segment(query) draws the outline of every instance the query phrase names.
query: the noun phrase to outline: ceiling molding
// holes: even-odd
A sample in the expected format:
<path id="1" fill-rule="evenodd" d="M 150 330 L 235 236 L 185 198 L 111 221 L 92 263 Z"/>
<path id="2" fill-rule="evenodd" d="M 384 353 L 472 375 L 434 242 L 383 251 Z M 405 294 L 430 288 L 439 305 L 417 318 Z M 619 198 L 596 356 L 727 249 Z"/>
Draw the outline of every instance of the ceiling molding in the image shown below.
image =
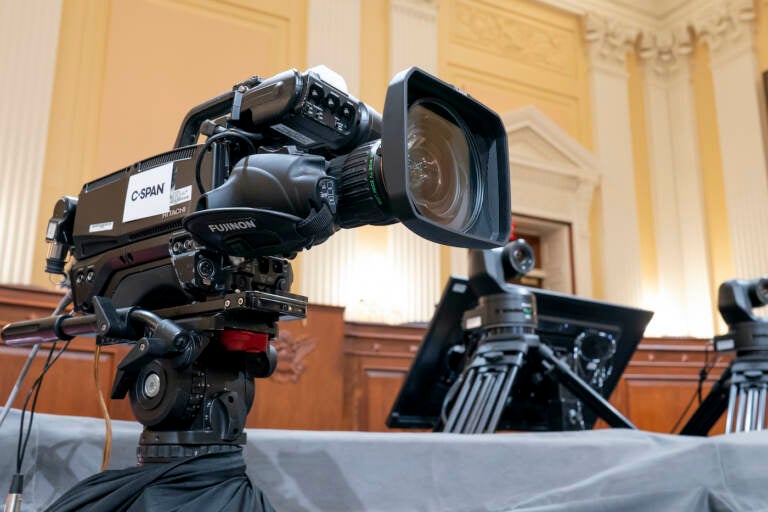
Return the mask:
<path id="1" fill-rule="evenodd" d="M 547 5 L 582 16 L 589 14 L 595 14 L 618 22 L 639 32 L 670 31 L 676 31 L 681 26 L 696 26 L 703 17 L 711 17 L 713 12 L 737 10 L 743 10 L 752 4 L 752 0 L 646 0 L 642 1 L 634 0 L 536 0 L 542 4 Z"/>

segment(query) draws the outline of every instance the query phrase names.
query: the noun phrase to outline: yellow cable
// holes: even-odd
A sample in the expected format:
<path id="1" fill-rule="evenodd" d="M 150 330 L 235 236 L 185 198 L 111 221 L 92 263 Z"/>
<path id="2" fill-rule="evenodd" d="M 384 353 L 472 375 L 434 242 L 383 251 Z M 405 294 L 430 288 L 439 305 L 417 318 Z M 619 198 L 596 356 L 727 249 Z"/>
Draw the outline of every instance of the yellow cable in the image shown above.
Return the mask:
<path id="1" fill-rule="evenodd" d="M 94 378 L 97 391 L 98 400 L 105 420 L 105 427 L 106 433 L 101 470 L 102 471 L 106 470 L 110 460 L 111 452 L 112 435 L 111 422 L 107 407 L 104 399 L 100 385 L 99 374 L 100 345 L 96 345 L 94 353 Z"/>

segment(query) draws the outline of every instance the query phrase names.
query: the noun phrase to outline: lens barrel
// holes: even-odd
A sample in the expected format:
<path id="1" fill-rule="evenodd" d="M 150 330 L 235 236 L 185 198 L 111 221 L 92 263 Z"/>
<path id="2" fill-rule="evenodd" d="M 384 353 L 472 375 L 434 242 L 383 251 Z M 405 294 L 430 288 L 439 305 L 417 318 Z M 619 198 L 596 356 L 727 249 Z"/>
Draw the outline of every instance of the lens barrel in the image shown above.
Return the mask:
<path id="1" fill-rule="evenodd" d="M 352 228 L 368 224 L 377 225 L 383 225 L 392 224 L 398 220 L 389 213 L 387 195 L 382 176 L 382 162 L 381 141 L 377 140 L 358 147 L 347 155 L 331 161 L 327 173 L 337 179 L 338 209 L 336 219 L 337 224 L 343 228 Z"/>

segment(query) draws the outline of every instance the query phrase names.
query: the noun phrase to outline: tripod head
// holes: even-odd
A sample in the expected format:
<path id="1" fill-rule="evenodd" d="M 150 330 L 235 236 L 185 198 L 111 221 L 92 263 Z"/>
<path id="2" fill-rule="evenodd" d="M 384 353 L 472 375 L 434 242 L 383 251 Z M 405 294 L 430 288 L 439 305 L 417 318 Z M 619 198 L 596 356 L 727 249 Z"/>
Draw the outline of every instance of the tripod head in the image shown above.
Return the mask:
<path id="1" fill-rule="evenodd" d="M 768 319 L 759 317 L 753 313 L 753 309 L 768 304 L 768 277 L 763 277 L 750 280 L 729 280 L 722 283 L 718 291 L 718 307 L 722 317 L 729 329 L 729 333 L 714 337 L 716 351 L 723 351 L 736 350 L 738 355 L 743 355 L 768 350 Z"/>

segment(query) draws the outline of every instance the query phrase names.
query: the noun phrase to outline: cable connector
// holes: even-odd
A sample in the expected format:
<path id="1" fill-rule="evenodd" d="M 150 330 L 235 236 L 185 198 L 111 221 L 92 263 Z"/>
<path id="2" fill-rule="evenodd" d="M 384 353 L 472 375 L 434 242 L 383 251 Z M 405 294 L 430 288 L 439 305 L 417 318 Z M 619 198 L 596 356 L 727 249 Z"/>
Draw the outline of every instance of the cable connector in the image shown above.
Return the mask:
<path id="1" fill-rule="evenodd" d="M 4 511 L 7 512 L 20 512 L 21 510 L 23 483 L 23 475 L 18 473 L 13 475 L 12 481 L 10 486 L 9 493 L 6 500 Z"/>

